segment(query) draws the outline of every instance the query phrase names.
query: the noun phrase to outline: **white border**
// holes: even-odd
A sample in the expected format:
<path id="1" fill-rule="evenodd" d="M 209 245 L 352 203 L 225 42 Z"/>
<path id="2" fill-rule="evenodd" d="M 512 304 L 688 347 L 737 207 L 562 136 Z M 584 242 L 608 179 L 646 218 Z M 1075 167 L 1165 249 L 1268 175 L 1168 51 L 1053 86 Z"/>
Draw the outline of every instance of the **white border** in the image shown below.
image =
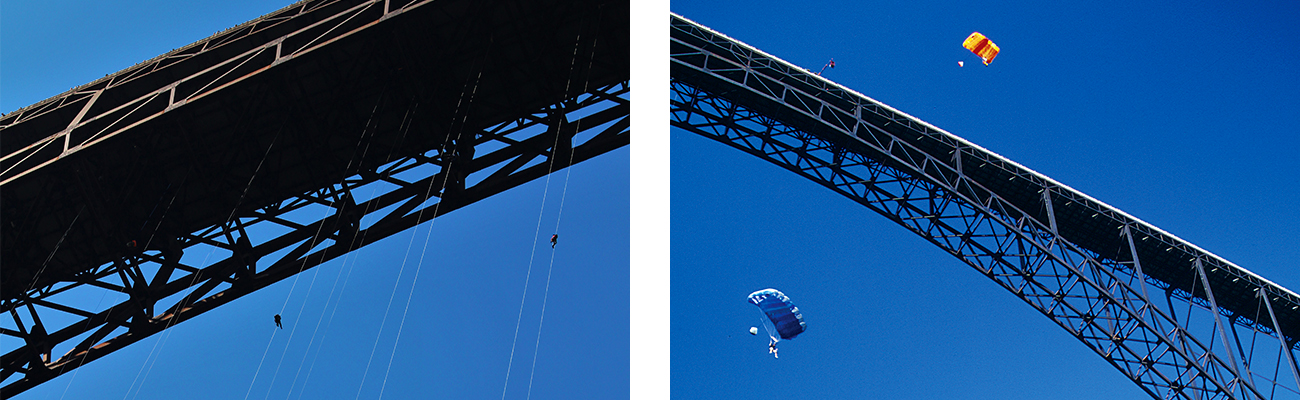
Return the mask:
<path id="1" fill-rule="evenodd" d="M 670 285 L 669 258 L 670 251 L 669 130 L 669 38 L 670 14 L 667 0 L 631 1 L 631 130 L 630 203 L 631 211 L 629 340 L 630 344 L 630 399 L 668 399 L 670 395 L 670 342 L 665 335 L 670 321 L 669 302 Z"/>

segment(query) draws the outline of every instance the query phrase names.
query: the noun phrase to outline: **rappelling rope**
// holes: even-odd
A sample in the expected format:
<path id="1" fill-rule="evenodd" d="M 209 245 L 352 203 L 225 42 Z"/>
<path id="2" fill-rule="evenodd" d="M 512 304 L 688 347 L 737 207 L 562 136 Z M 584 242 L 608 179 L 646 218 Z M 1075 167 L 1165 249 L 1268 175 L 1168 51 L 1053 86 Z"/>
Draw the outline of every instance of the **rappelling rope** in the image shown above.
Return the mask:
<path id="1" fill-rule="evenodd" d="M 164 347 L 171 334 L 170 327 L 177 323 L 181 306 L 189 301 L 194 292 L 192 291 L 177 302 L 177 309 L 168 320 L 162 330 L 166 333 L 157 341 L 147 357 L 153 360 L 146 363 L 149 371 L 145 371 L 145 365 L 142 365 L 141 370 L 128 388 L 125 398 L 131 396 L 131 390 L 138 380 L 141 384 L 136 390 L 136 396 L 144 386 L 142 381 L 146 380 L 157 360 L 154 356 L 155 352 L 160 350 L 160 347 Z M 249 189 L 259 173 L 283 130 L 282 125 L 268 145 L 267 149 L 245 186 L 235 204 L 222 225 L 228 224 L 233 220 Z M 199 277 L 200 273 L 192 273 L 191 280 L 186 287 L 192 287 Z M 206 265 L 211 253 L 210 251 L 199 265 Z M 143 372 L 143 378 L 140 377 Z"/>
<path id="2" fill-rule="evenodd" d="M 32 278 L 31 283 L 23 293 L 30 293 L 35 288 L 40 276 L 53 258 L 59 249 L 71 230 L 85 210 L 85 205 L 83 205 L 60 237 L 53 248 L 36 273 Z"/>
<path id="3" fill-rule="evenodd" d="M 565 84 L 564 97 L 557 107 L 560 112 L 556 121 L 555 138 L 551 147 L 552 155 L 549 160 L 542 200 L 534 236 L 534 243 L 531 250 L 526 274 L 526 278 L 514 335 L 512 343 L 505 382 L 503 386 L 502 399 L 504 399 L 508 389 L 509 378 L 513 363 L 513 358 L 517 342 L 518 332 L 522 319 L 522 313 L 526 300 L 528 285 L 531 275 L 531 269 L 535 256 L 538 239 L 540 239 L 540 227 L 543 219 L 546 201 L 549 191 L 549 184 L 555 163 L 555 153 L 558 148 L 559 140 L 561 136 L 563 122 L 565 118 L 563 100 L 568 98 L 570 86 L 572 81 L 572 74 L 575 67 L 581 41 L 581 34 L 576 39 L 568 77 Z M 546 288 L 546 294 L 549 292 L 550 271 L 548 268 L 548 276 Z M 529 394 L 531 389 L 532 375 L 530 370 Z M 538 343 L 539 343 L 541 326 L 539 323 L 538 332 Z M 554 252 L 551 254 L 551 264 L 553 267 Z M 544 319 L 545 301 L 541 312 Z M 536 353 L 535 347 L 533 366 L 535 367 Z M 570 148 L 570 165 L 573 152 Z M 558 220 L 557 218 L 556 235 L 558 235 Z M 566 174 L 565 190 L 567 191 L 567 178 Z"/>
<path id="4" fill-rule="evenodd" d="M 539 210 L 539 216 L 535 231 L 533 245 L 530 252 L 529 262 L 526 271 L 526 277 L 518 315 L 512 343 L 511 350 L 507 365 L 507 372 L 503 386 L 502 399 L 504 399 L 508 388 L 509 379 L 512 368 L 519 328 L 522 320 L 522 313 L 525 303 L 529 284 L 531 276 L 531 268 L 534 259 L 537 246 L 537 242 L 540 237 L 540 226 L 542 221 L 545 204 L 549 188 L 550 172 L 548 171 L 542 199 L 542 204 Z"/>
<path id="5" fill-rule="evenodd" d="M 504 399 L 508 388 L 509 378 L 513 363 L 513 358 L 515 351 L 519 329 L 522 319 L 522 313 L 525 303 L 531 275 L 531 268 L 534 259 L 537 246 L 537 242 L 540 237 L 540 226 L 542 221 L 545 204 L 549 186 L 550 172 L 548 171 L 542 199 L 542 204 L 539 210 L 539 216 L 535 231 L 533 245 L 530 252 L 529 262 L 526 271 L 526 277 L 518 315 L 512 343 L 511 350 L 507 365 L 507 372 L 503 386 L 502 399 Z"/>
<path id="6" fill-rule="evenodd" d="M 165 345 L 166 339 L 170 337 L 171 332 L 166 329 L 175 324 L 175 318 L 172 318 L 164 329 L 166 332 L 159 341 L 155 341 L 154 345 L 146 357 L 147 360 L 153 357 L 153 361 L 149 362 L 149 371 L 144 373 L 145 380 L 151 371 L 153 364 L 156 363 L 157 359 L 154 355 L 156 351 L 160 351 L 160 343 Z M 173 193 L 171 198 L 168 202 L 161 215 L 158 223 L 150 234 L 145 246 L 141 248 L 147 248 L 147 243 L 151 242 L 162 224 L 162 221 L 170 210 L 176 199 L 179 194 L 180 189 L 178 188 L 177 192 Z M 138 372 L 136 377 L 133 381 L 131 386 L 129 386 L 125 397 L 130 395 L 131 388 L 135 385 L 135 381 L 140 379 L 140 372 Z M 184 183 L 188 181 L 189 174 L 192 170 L 186 173 L 186 175 L 182 180 L 179 186 L 183 187 Z M 271 145 L 268 146 L 267 154 L 264 153 L 263 162 L 268 154 L 269 156 L 270 149 L 274 144 L 275 139 L 273 139 Z M 86 362 L 88 358 L 83 358 L 78 366 L 78 368 Z M 143 389 L 143 380 L 141 380 L 141 385 L 140 389 Z M 192 279 L 189 286 L 193 285 L 194 280 Z M 248 185 L 251 185 L 252 179 L 251 177 Z M 90 321 L 87 319 L 87 326 L 89 326 Z M 257 173 L 256 169 L 253 175 L 255 177 Z M 157 210 L 157 203 L 153 209 Z M 188 295 L 187 297 L 181 301 L 187 301 Z M 138 397 L 139 390 L 138 388 L 136 394 Z M 248 186 L 246 184 L 245 190 L 246 192 Z M 101 297 L 100 303 L 103 299 L 103 295 Z M 179 263 L 179 259 L 174 261 Z M 238 208 L 238 202 L 235 207 Z M 76 375 L 74 371 L 74 380 Z M 259 162 L 259 170 L 261 164 Z M 72 385 L 70 381 L 69 386 Z M 242 200 L 242 194 L 241 196 L 241 202 Z M 142 371 L 144 367 L 142 366 Z M 278 138 L 278 131 L 277 136 Z"/>
<path id="7" fill-rule="evenodd" d="M 145 244 L 141 247 L 142 251 L 148 248 L 148 244 L 151 243 L 161 225 L 163 220 L 167 214 L 170 210 L 176 199 L 179 193 L 179 188 L 178 191 L 172 193 L 172 197 L 167 203 L 167 205 L 164 209 L 162 214 L 160 215 L 158 223 L 151 232 Z M 146 218 L 146 222 L 142 223 L 142 229 L 147 226 L 147 222 L 148 218 L 152 217 L 153 213 L 157 211 L 158 206 L 161 202 L 162 199 L 160 198 L 158 203 L 155 204 L 154 208 L 150 212 L 149 216 Z M 75 219 L 70 224 L 68 230 L 66 230 L 63 237 L 61 237 L 59 243 L 61 243 L 66 237 L 72 226 L 76 223 L 77 218 L 73 218 Z M 154 346 L 151 350 L 149 354 L 146 358 L 147 359 L 153 356 L 156 350 L 158 350 L 159 342 L 156 341 Z M 128 388 L 127 392 L 125 396 L 130 396 L 130 390 L 134 385 L 136 381 L 140 379 L 140 372 L 138 372 L 136 378 L 132 381 L 132 386 Z M 54 255 L 54 252 L 57 252 L 59 246 L 57 243 L 54 250 L 47 259 L 46 262 L 47 263 L 51 260 Z M 80 366 L 84 365 L 88 358 L 82 358 L 75 369 L 79 370 Z M 181 181 L 180 186 L 184 186 L 184 183 L 188 181 L 189 173 L 188 171 L 185 177 Z M 97 304 L 96 309 L 102 304 L 103 298 L 106 296 L 107 292 L 101 295 L 101 298 Z M 86 327 L 90 327 L 89 326 L 91 322 L 89 319 L 86 322 Z M 84 205 L 80 211 L 79 209 L 78 216 L 80 216 L 82 211 L 84 211 Z M 169 327 L 175 322 L 169 322 L 168 326 L 163 329 Z M 163 337 L 170 336 L 170 331 Z M 149 372 L 145 372 L 145 377 L 147 378 Z M 144 370 L 144 366 L 141 367 L 141 372 L 145 371 Z M 75 379 L 76 373 L 75 371 L 72 378 Z M 152 368 L 152 363 L 150 363 L 150 372 Z M 249 186 L 253 180 L 250 178 Z M 268 147 L 268 155 L 271 147 Z M 34 287 L 35 279 L 34 279 L 32 288 Z M 71 385 L 71 379 L 69 382 L 69 388 Z M 272 147 L 274 143 L 274 139 L 272 140 Z M 159 340 L 165 342 L 164 338 Z M 44 270 L 44 263 L 41 269 Z M 264 161 L 266 156 L 265 154 L 263 159 Z M 253 175 L 256 176 L 256 170 Z M 65 366 L 60 368 L 66 368 L 66 364 Z M 65 395 L 67 389 L 65 387 Z M 36 275 L 39 276 L 40 272 Z M 247 191 L 247 185 L 245 189 Z M 177 259 L 176 262 L 180 262 Z M 169 185 L 168 190 L 171 186 Z M 191 280 L 191 285 L 193 282 Z M 156 363 L 156 358 L 154 360 Z M 278 132 L 277 135 L 278 138 Z M 259 166 L 260 169 L 260 163 Z M 137 392 L 138 395 L 138 389 Z"/>
<path id="8" fill-rule="evenodd" d="M 308 352 L 314 343 L 322 321 L 324 317 L 324 310 L 329 308 L 329 301 L 334 298 L 334 292 L 338 289 L 340 301 L 335 301 L 334 307 L 326 324 L 326 330 L 330 326 L 341 302 L 342 292 L 346 287 L 351 275 L 352 267 L 348 267 L 348 258 L 345 256 L 327 299 L 321 315 L 317 322 L 312 334 L 312 340 L 308 345 Z M 418 110 L 420 104 L 416 102 L 413 108 L 407 111 L 403 118 L 403 122 L 399 129 L 402 133 L 401 137 L 404 139 L 410 127 L 410 123 L 413 119 L 414 110 Z M 302 383 L 305 388 L 319 355 L 321 346 L 317 348 L 317 352 L 308 368 L 308 372 Z M 359 241 L 364 243 L 365 236 L 369 232 L 362 229 L 360 235 L 354 235 L 349 242 L 349 249 Z M 303 361 L 301 361 L 286 399 L 292 397 L 293 387 L 297 384 L 297 379 L 301 372 L 302 364 L 305 363 L 306 355 L 305 351 Z M 354 268 L 359 261 L 359 250 L 351 254 L 351 264 Z M 343 274 L 344 267 L 348 269 L 348 275 L 344 277 L 343 288 L 338 288 L 338 281 Z M 384 164 L 390 162 L 397 147 L 391 147 Z M 372 211 L 371 207 L 378 204 L 368 204 L 362 213 L 364 215 Z M 371 199 L 378 190 L 378 187 L 372 187 Z M 363 153 L 363 159 L 368 151 L 368 143 Z M 322 346 L 323 348 L 325 336 L 321 336 Z"/>
<path id="9" fill-rule="evenodd" d="M 302 374 L 303 364 L 307 358 L 307 352 L 311 351 L 312 344 L 316 344 L 316 335 L 320 328 L 321 322 L 324 317 L 324 309 L 321 309 L 321 318 L 316 318 L 316 327 L 312 331 L 311 342 L 307 342 L 307 350 L 303 354 L 303 360 L 299 361 L 298 368 L 294 374 L 294 381 L 290 381 L 290 387 L 289 394 L 286 394 L 286 399 L 292 396 L 292 389 L 298 381 L 299 374 Z M 407 125 L 408 119 L 412 113 L 412 109 L 420 109 L 420 103 L 416 103 L 411 109 L 407 109 L 406 115 L 404 113 L 402 124 L 399 128 L 402 132 L 403 138 L 406 138 L 407 130 L 410 127 Z M 343 266 L 339 266 L 339 274 L 335 275 L 333 287 L 330 287 L 330 293 L 326 300 L 325 308 L 329 308 L 329 300 L 334 294 L 334 288 L 338 286 L 338 281 L 339 275 L 342 275 Z M 351 248 L 359 239 L 364 241 L 364 238 L 360 238 L 360 236 L 354 235 L 348 243 L 348 248 Z M 361 157 L 363 160 L 369 151 L 369 144 L 367 144 L 361 153 Z M 392 160 L 394 148 L 390 148 L 389 155 L 384 160 Z M 352 265 L 355 266 L 359 259 L 359 257 L 352 257 Z M 361 216 L 371 211 L 368 204 Z M 312 363 L 312 368 L 315 368 L 316 362 L 316 358 L 313 358 Z M 338 308 L 338 303 L 335 303 L 334 312 L 337 312 Z M 316 278 L 314 274 L 312 278 L 312 283 L 315 284 Z M 343 264 L 347 265 L 347 258 L 344 256 Z M 348 278 L 351 278 L 351 269 L 348 269 Z M 333 312 L 330 315 L 330 322 L 333 322 Z M 359 204 L 355 204 L 355 197 L 351 197 L 355 205 L 361 205 Z M 308 287 L 308 295 L 311 291 L 311 287 Z M 372 193 L 377 190 L 379 188 L 373 188 Z M 276 367 L 277 375 L 279 370 L 279 366 Z M 351 196 L 351 191 L 347 191 L 347 194 Z M 303 309 L 307 305 L 304 300 Z M 300 309 L 298 314 L 302 314 L 302 309 Z M 317 348 L 317 356 L 320 355 Z M 360 230 L 360 226 L 356 228 Z M 346 286 L 346 282 L 344 282 L 344 286 Z M 295 324 L 295 332 L 296 330 L 296 322 Z M 342 294 L 340 295 L 342 300 Z"/>
<path id="10" fill-rule="evenodd" d="M 388 363 L 386 367 L 379 394 L 377 398 L 381 400 L 386 386 L 392 363 L 395 358 L 398 346 L 412 299 L 430 240 L 433 234 L 433 225 L 438 216 L 438 210 L 447 197 L 445 197 L 433 206 L 433 216 L 429 221 L 427 233 L 407 297 Z M 452 160 L 448 161 L 444 171 L 441 193 L 445 196 L 447 184 L 452 174 L 452 165 L 457 161 L 470 161 L 461 159 L 460 147 L 463 146 L 462 139 L 469 113 L 469 109 L 473 104 L 482 75 L 482 67 L 476 76 L 462 115 L 460 124 L 454 144 Z M 417 221 L 422 217 L 423 207 L 417 215 Z M 457 102 L 456 112 L 460 111 L 461 101 Z M 416 235 L 416 231 L 412 231 L 412 244 Z M 425 199 L 429 198 L 431 193 L 426 190 Z M 410 243 L 408 243 L 407 254 L 410 250 Z M 489 49 L 493 41 L 489 39 Z M 404 254 L 403 267 L 405 264 L 406 257 Z M 461 94 L 464 101 L 464 89 Z M 430 181 L 430 190 L 434 182 Z M 455 122 L 453 117 L 453 127 Z"/>
<path id="11" fill-rule="evenodd" d="M 433 215 L 428 224 L 429 228 L 411 285 L 393 345 L 393 349 L 386 367 L 378 398 L 382 397 L 396 352 L 409 308 L 422 266 L 425 253 L 427 253 L 428 242 L 432 235 L 434 222 L 438 219 L 438 211 L 442 203 L 447 200 L 446 193 L 447 185 L 454 171 L 453 166 L 457 161 L 470 161 L 460 159 L 462 155 L 460 149 L 463 145 L 462 139 L 471 106 L 482 78 L 483 68 L 482 63 L 473 81 L 473 86 L 466 82 L 458 99 L 449 130 L 455 129 L 457 133 L 456 138 L 450 143 L 444 143 L 444 147 L 451 151 L 444 150 L 443 156 L 450 155 L 441 171 L 443 178 L 439 192 L 444 196 L 433 207 Z M 383 319 L 364 372 L 358 389 L 357 398 L 359 398 L 371 363 L 380 338 L 399 283 L 415 239 L 418 234 L 418 229 L 414 229 L 408 245 L 398 275 L 385 310 Z M 424 195 L 425 202 L 432 197 L 433 185 L 437 179 L 431 179 Z M 427 206 L 417 212 L 416 221 L 420 220 Z M 489 53 L 494 40 L 489 39 L 489 47 L 484 53 L 484 59 Z M 457 130 L 455 116 L 461 115 L 460 126 Z M 467 91 L 465 86 L 470 86 L 468 99 L 465 95 Z M 461 111 L 462 104 L 465 108 L 463 115 Z"/>
<path id="12" fill-rule="evenodd" d="M 354 147 L 359 147 L 366 137 L 368 131 L 371 136 L 377 129 L 371 130 L 370 128 L 379 107 L 387 91 L 387 87 L 385 87 L 376 100 L 376 105 L 372 107 L 372 111 L 365 124 L 361 135 L 359 135 L 358 142 Z M 274 329 L 269 339 L 267 345 L 256 369 L 245 396 L 245 400 L 251 395 L 252 388 L 255 384 L 270 348 L 273 343 L 279 329 Z M 283 315 L 284 311 L 287 307 L 288 302 L 296 288 L 301 272 L 306 268 L 307 258 L 305 255 L 298 271 L 294 273 L 294 280 L 277 315 Z M 277 363 L 276 372 L 273 376 L 268 388 L 267 394 L 264 398 L 269 397 L 270 389 L 274 387 L 275 380 L 278 378 L 278 372 L 283 362 L 284 356 L 288 351 L 298 324 L 294 323 L 291 328 L 289 340 L 285 345 L 279 363 Z M 308 249 L 314 249 L 322 235 L 321 234 L 326 224 L 322 220 L 311 240 Z M 344 170 L 349 170 L 356 161 L 357 155 L 354 153 Z M 313 274 L 308 290 L 309 295 L 319 271 L 318 269 L 317 274 Z M 307 302 L 304 298 L 303 305 L 300 309 L 300 316 Z"/>
<path id="13" fill-rule="evenodd" d="M 75 381 L 76 377 L 80 371 L 80 367 L 85 363 L 88 357 L 83 357 L 74 370 L 72 375 L 69 379 L 68 382 L 60 396 L 60 400 L 66 397 L 67 392 Z M 100 298 L 95 307 L 98 309 L 103 302 L 104 298 L 106 298 L 108 291 L 103 291 Z M 89 327 L 91 321 L 88 319 L 85 326 Z"/>
<path id="14" fill-rule="evenodd" d="M 32 279 L 31 283 L 24 293 L 28 293 L 32 291 L 38 282 L 40 277 L 59 250 L 69 234 L 85 210 L 86 206 L 82 205 L 57 242 Z M 147 249 L 157 231 L 161 226 L 162 220 L 170 209 L 175 200 L 177 193 L 173 193 L 170 201 L 168 201 L 167 206 L 160 217 L 159 221 L 141 249 Z M 64 397 L 75 379 L 80 367 L 88 361 L 89 357 L 83 357 L 74 368 L 74 372 L 60 398 Z M 142 224 L 141 231 L 148 223 L 148 219 L 152 217 L 157 210 L 162 201 L 162 197 L 155 204 L 149 215 Z M 107 295 L 107 291 L 102 293 L 94 309 L 98 309 Z M 60 374 L 68 368 L 69 364 L 64 364 L 59 369 Z M 93 320 L 87 319 L 84 326 L 88 328 Z M 188 179 L 188 175 L 182 180 L 182 184 Z"/>
<path id="15" fill-rule="evenodd" d="M 534 356 L 530 370 L 529 385 L 527 391 L 526 398 L 531 398 L 531 391 L 535 370 L 537 357 L 540 347 L 541 330 L 543 325 L 550 284 L 556 254 L 553 250 L 550 257 L 542 307 L 540 315 L 537 335 L 535 343 Z M 569 151 L 569 156 L 561 199 L 557 213 L 555 229 L 558 233 L 565 201 L 567 197 L 567 189 L 573 169 L 573 159 L 576 152 L 570 142 Z M 591 53 L 587 69 L 589 78 L 599 37 L 593 38 Z M 581 42 L 581 36 L 579 35 L 575 48 L 574 60 L 571 64 L 571 71 L 576 61 L 578 49 Z M 589 79 L 584 79 L 582 93 L 587 93 L 589 86 Z M 575 121 L 575 132 L 581 132 L 581 118 Z M 566 98 L 569 91 L 569 82 L 566 82 Z M 557 130 L 556 144 L 553 148 L 558 146 L 559 135 Z M 599 27 L 599 19 L 596 26 Z"/>
<path id="16" fill-rule="evenodd" d="M 278 362 L 268 388 L 267 395 L 263 397 L 269 399 L 270 389 L 273 388 L 286 355 L 292 343 L 293 339 L 296 335 L 296 331 L 299 324 L 296 322 L 301 319 L 296 319 L 291 328 L 289 338 L 285 345 L 280 358 Z M 294 275 L 294 280 L 289 292 L 286 296 L 280 312 L 278 315 L 282 315 L 285 308 L 295 289 L 302 272 L 306 267 L 308 257 L 304 254 L 303 261 L 298 271 Z M 313 274 L 304 299 L 297 314 L 299 316 L 304 315 L 303 311 L 308 303 L 307 299 L 310 298 L 311 291 L 314 287 L 315 281 L 319 273 L 319 269 L 315 269 Z M 372 122 L 382 100 L 387 91 L 387 86 L 380 95 L 365 126 L 370 133 L 370 135 L 374 135 L 378 128 L 370 129 Z M 318 238 L 322 238 L 321 231 L 326 225 L 322 219 L 322 223 L 318 227 L 317 233 L 313 237 L 310 248 L 314 248 L 318 243 Z M 351 169 L 354 162 L 356 162 L 357 155 L 354 153 L 353 157 L 345 167 L 345 171 Z M 354 148 L 361 146 L 367 136 L 365 131 L 361 134 L 357 144 Z M 343 188 L 345 194 L 349 193 L 346 184 L 346 178 L 343 178 L 340 184 Z M 312 338 L 308 345 L 308 350 L 310 350 L 310 345 L 314 343 L 316 331 L 313 331 Z M 363 160 L 369 148 L 367 145 L 360 156 Z M 272 340 L 274 339 L 275 331 L 273 331 Z M 293 381 L 291 383 L 290 396 L 291 394 Z M 338 212 L 343 212 L 341 207 Z M 320 319 L 318 318 L 318 327 Z M 342 206 L 347 208 L 347 205 Z M 350 200 L 354 202 L 355 200 Z"/>

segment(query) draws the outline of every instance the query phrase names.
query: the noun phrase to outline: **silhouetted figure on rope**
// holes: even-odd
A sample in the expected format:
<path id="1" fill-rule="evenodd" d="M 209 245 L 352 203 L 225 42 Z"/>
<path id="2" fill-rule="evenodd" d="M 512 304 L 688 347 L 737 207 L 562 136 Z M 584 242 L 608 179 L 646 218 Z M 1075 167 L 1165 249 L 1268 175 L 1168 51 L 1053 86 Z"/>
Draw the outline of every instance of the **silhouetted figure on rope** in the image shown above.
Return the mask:
<path id="1" fill-rule="evenodd" d="M 277 313 L 274 317 L 274 321 L 277 327 L 281 329 L 282 329 L 281 316 Z"/>
<path id="2" fill-rule="evenodd" d="M 551 238 L 551 243 L 553 249 L 557 243 L 558 238 L 558 234 L 553 234 L 553 236 Z"/>

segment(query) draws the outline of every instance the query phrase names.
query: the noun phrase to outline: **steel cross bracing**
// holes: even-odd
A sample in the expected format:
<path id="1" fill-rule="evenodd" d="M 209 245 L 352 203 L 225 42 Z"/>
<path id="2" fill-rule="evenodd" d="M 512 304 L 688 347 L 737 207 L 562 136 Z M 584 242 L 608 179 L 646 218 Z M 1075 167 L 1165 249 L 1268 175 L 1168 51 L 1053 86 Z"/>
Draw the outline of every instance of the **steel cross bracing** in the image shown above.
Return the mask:
<path id="1" fill-rule="evenodd" d="M 7 398 L 244 295 L 440 215 L 629 144 L 628 3 L 602 0 L 309 0 L 298 3 L 0 118 L 0 221 L 0 312 L 8 315 L 0 323 L 0 397 Z"/>
<path id="2" fill-rule="evenodd" d="M 776 164 L 862 204 L 952 254 L 1032 306 L 1096 352 L 1154 398 L 1219 399 L 1300 398 L 1295 352 L 1300 302 L 1292 292 L 1055 181 L 889 107 L 676 15 L 672 16 L 672 125 L 716 140 Z"/>
<path id="3" fill-rule="evenodd" d="M 372 171 L 350 176 L 338 183 L 237 215 L 231 221 L 174 238 L 157 250 L 148 250 L 83 272 L 77 281 L 35 288 L 18 301 L 4 303 L 4 309 L 19 326 L 19 331 L 0 329 L 22 347 L 7 349 L 2 361 L 4 378 L 21 373 L 24 377 L 4 387 L 6 398 L 179 323 L 315 266 L 439 216 L 563 168 L 626 145 L 629 141 L 629 94 L 626 82 L 589 91 L 575 98 L 465 136 L 464 146 L 451 145 L 395 160 Z M 94 308 L 102 293 L 121 300 L 114 306 Z M 62 327 L 50 326 L 52 320 L 67 321 Z M 81 303 L 64 303 L 61 298 L 79 299 Z"/>

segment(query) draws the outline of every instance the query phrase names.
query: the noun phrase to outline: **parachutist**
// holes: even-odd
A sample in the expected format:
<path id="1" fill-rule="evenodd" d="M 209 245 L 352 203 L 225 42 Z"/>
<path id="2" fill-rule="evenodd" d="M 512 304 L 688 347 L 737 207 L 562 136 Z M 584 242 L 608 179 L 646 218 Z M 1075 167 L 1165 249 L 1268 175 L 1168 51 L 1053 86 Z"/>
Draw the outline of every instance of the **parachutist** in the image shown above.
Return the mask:
<path id="1" fill-rule="evenodd" d="M 281 316 L 277 313 L 274 317 L 274 321 L 277 327 L 281 329 L 282 329 Z"/>
<path id="2" fill-rule="evenodd" d="M 771 340 L 769 344 L 769 352 L 778 358 L 776 345 L 778 341 L 793 339 L 806 330 L 806 325 L 798 308 L 791 304 L 789 298 L 779 291 L 768 288 L 751 293 L 748 298 L 749 302 L 759 307 L 768 321 L 764 321 L 764 325 L 768 332 Z M 757 334 L 757 328 L 751 328 L 751 334 Z M 766 325 L 770 320 L 771 326 Z"/>
<path id="3" fill-rule="evenodd" d="M 554 248 L 557 243 L 558 238 L 558 234 L 553 234 L 550 240 L 552 248 Z"/>
<path id="4" fill-rule="evenodd" d="M 996 57 L 1000 50 L 1000 48 L 981 33 L 977 32 L 973 32 L 963 41 L 963 46 L 974 54 L 978 55 L 986 66 Z"/>

